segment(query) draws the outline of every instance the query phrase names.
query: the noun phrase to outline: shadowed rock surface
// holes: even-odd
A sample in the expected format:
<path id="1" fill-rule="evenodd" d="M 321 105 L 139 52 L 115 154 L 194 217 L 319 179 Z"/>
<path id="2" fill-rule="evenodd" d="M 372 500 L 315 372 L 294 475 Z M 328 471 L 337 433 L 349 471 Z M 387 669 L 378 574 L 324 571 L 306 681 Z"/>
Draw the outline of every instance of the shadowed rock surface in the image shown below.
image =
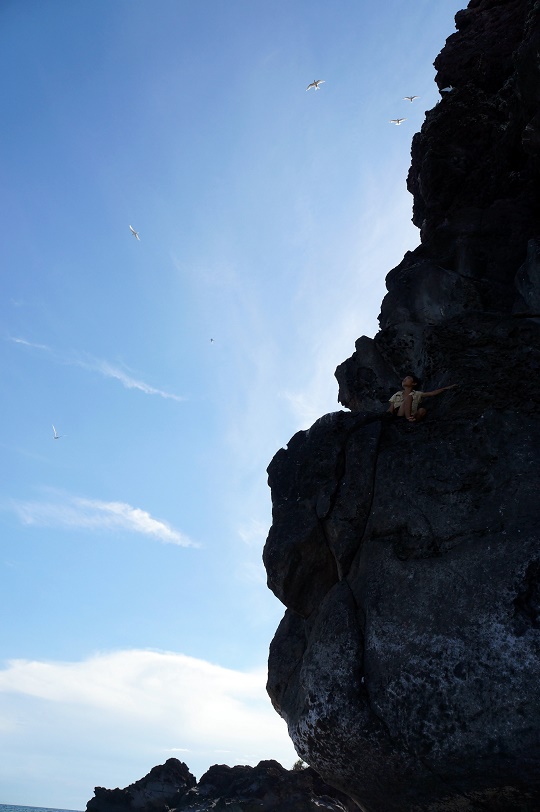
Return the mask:
<path id="1" fill-rule="evenodd" d="M 148 812 L 165 812 L 170 809 L 180 812 L 278 812 L 319 812 L 323 809 L 329 812 L 353 812 L 357 807 L 353 801 L 334 788 L 326 785 L 313 769 L 287 770 L 275 761 L 262 761 L 256 767 L 215 765 L 204 774 L 198 783 L 185 764 L 172 757 L 165 764 L 153 768 L 149 774 L 139 781 L 124 789 L 107 790 L 99 787 L 95 789 L 95 796 L 87 805 L 87 812 L 125 812 L 136 810 Z"/>
<path id="2" fill-rule="evenodd" d="M 297 433 L 268 466 L 274 517 L 264 553 L 269 586 L 288 609 L 271 645 L 268 690 L 275 708 L 287 722 L 296 750 L 323 778 L 351 796 L 365 812 L 470 812 L 477 809 L 534 812 L 540 809 L 540 3 L 532 0 L 474 0 L 456 16 L 457 29 L 435 61 L 438 87 L 454 86 L 427 115 L 421 132 L 414 137 L 408 187 L 414 197 L 413 220 L 420 229 L 422 244 L 389 273 L 376 338 L 360 337 L 353 355 L 336 369 L 340 403 L 351 411 L 322 416 L 309 431 Z M 387 400 L 408 373 L 420 378 L 424 392 L 457 382 L 458 388 L 427 401 L 428 419 L 413 425 L 386 417 Z"/>
<path id="3" fill-rule="evenodd" d="M 196 786 L 196 779 L 190 772 L 187 765 L 175 758 L 170 758 L 162 765 L 155 766 L 146 776 L 125 788 L 108 789 L 101 787 L 96 787 L 94 791 L 95 795 L 87 804 L 86 812 L 128 812 L 128 810 L 161 810 L 174 807 L 190 788 Z"/>

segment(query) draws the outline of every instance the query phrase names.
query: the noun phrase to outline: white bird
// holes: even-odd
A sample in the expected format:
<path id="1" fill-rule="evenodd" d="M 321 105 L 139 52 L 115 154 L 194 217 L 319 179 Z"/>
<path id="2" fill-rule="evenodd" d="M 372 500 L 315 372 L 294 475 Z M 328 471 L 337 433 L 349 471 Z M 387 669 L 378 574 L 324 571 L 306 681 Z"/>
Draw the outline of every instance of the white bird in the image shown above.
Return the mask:
<path id="1" fill-rule="evenodd" d="M 393 123 L 396 125 L 400 125 L 403 121 L 408 120 L 405 118 L 399 118 L 391 120 L 390 121 L 389 123 Z"/>
<path id="2" fill-rule="evenodd" d="M 53 439 L 55 440 L 59 439 L 65 435 L 60 435 L 58 434 L 54 425 L 52 425 L 53 431 Z"/>
<path id="3" fill-rule="evenodd" d="M 452 86 L 450 85 L 446 87 L 441 89 L 440 88 L 440 93 L 447 93 L 452 92 L 455 88 Z"/>
<path id="4" fill-rule="evenodd" d="M 129 226 L 130 230 L 133 235 L 137 240 L 141 240 L 140 239 L 138 232 L 130 225 Z"/>
<path id="5" fill-rule="evenodd" d="M 404 100 L 408 100 L 412 103 L 414 99 L 416 99 L 420 97 L 416 95 L 412 95 L 414 96 L 408 96 L 404 97 Z"/>
<path id="6" fill-rule="evenodd" d="M 306 91 L 313 87 L 316 91 L 317 90 L 319 89 L 319 85 L 325 82 L 325 80 L 315 80 L 311 83 L 310 83 L 306 89 Z"/>

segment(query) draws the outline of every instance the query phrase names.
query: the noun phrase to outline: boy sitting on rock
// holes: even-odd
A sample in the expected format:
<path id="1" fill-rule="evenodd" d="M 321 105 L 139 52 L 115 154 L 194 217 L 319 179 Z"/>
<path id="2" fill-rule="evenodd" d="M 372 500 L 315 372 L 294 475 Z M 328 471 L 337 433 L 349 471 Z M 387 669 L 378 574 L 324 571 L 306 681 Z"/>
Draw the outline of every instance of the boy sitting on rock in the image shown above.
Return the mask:
<path id="1" fill-rule="evenodd" d="M 402 384 L 403 390 L 396 392 L 390 399 L 390 405 L 388 412 L 397 417 L 404 417 L 411 422 L 417 422 L 423 419 L 426 415 L 426 409 L 419 406 L 420 402 L 425 398 L 435 396 L 449 389 L 455 388 L 457 384 L 448 386 L 429 392 L 416 391 L 414 388 L 417 384 L 413 377 L 409 375 L 402 380 Z"/>

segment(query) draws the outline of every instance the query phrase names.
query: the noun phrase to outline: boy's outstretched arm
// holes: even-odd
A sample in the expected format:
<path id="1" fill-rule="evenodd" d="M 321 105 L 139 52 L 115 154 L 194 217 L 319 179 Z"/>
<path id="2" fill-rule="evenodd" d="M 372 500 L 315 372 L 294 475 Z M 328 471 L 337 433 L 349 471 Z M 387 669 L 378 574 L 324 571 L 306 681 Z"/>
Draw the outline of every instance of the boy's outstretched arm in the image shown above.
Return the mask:
<path id="1" fill-rule="evenodd" d="M 454 388 L 458 386 L 458 384 L 454 384 L 449 386 L 448 386 L 437 389 L 430 392 L 423 392 L 422 395 L 422 399 L 426 397 L 430 397 L 438 395 L 443 392 L 450 389 Z"/>

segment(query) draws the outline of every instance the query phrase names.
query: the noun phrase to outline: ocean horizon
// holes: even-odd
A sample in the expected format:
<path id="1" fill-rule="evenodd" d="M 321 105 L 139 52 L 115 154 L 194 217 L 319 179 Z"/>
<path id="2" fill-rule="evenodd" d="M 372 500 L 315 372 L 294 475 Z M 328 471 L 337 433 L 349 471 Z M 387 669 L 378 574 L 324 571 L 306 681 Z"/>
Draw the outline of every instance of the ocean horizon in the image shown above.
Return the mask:
<path id="1" fill-rule="evenodd" d="M 41 807 L 22 805 L 0 804 L 0 812 L 83 812 L 83 810 L 72 810 L 47 807 Z"/>

